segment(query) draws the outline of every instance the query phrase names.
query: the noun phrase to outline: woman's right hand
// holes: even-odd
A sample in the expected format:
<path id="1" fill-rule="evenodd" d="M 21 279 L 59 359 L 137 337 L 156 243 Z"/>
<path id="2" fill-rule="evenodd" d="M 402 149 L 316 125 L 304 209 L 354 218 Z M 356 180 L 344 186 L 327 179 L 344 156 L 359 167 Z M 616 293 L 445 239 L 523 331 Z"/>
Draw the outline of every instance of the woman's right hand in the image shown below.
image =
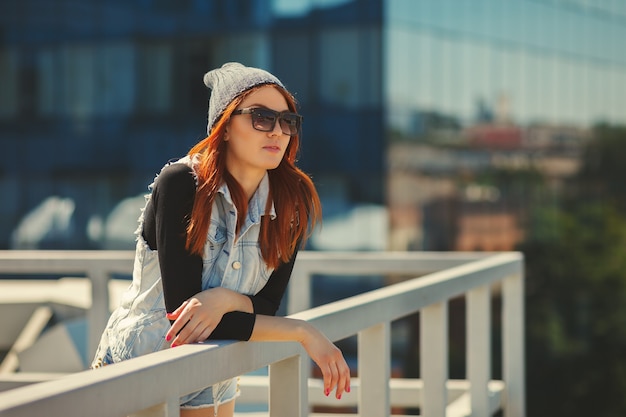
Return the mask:
<path id="1" fill-rule="evenodd" d="M 252 312 L 251 300 L 247 297 L 225 288 L 217 287 L 200 292 L 186 301 L 173 312 L 166 315 L 167 319 L 175 321 L 166 335 L 167 342 L 173 339 L 171 347 L 189 343 L 194 343 L 206 340 L 219 324 L 224 314 L 231 311 L 243 311 Z"/>
<path id="2" fill-rule="evenodd" d="M 172 340 L 171 347 L 179 346 L 183 344 L 200 342 L 207 339 L 220 321 L 223 315 L 218 309 L 212 308 L 211 304 L 204 300 L 208 294 L 199 293 L 185 302 L 173 312 L 166 315 L 166 319 L 175 320 L 166 335 L 166 341 Z"/>
<path id="3" fill-rule="evenodd" d="M 344 392 L 350 392 L 350 370 L 346 362 L 340 349 L 335 346 L 324 334 L 308 323 L 304 322 L 304 337 L 300 342 L 311 358 L 319 367 L 322 373 L 324 384 L 324 393 L 327 397 L 335 388 L 335 397 L 339 400 Z"/>

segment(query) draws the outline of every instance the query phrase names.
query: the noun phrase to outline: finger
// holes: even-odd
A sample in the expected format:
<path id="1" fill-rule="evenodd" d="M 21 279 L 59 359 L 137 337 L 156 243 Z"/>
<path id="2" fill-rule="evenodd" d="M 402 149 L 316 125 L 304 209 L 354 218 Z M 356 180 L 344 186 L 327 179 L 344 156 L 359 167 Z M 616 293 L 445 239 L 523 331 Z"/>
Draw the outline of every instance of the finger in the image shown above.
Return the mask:
<path id="1" fill-rule="evenodd" d="M 168 341 L 174 338 L 177 338 L 181 332 L 185 329 L 191 320 L 190 313 L 184 313 L 178 316 L 178 317 L 172 325 L 172 326 L 169 330 L 166 335 L 166 340 Z"/>
<path id="2" fill-rule="evenodd" d="M 193 335 L 194 332 L 199 323 L 197 323 L 197 320 L 193 320 L 191 317 L 185 324 L 178 332 L 173 342 L 172 343 L 172 347 L 179 345 L 190 343 L 194 342 Z"/>
<path id="3" fill-rule="evenodd" d="M 320 369 L 322 373 L 322 376 L 324 384 L 324 393 L 327 397 L 329 395 L 332 389 L 331 380 L 332 382 L 332 373 L 328 364 L 324 365 L 326 366 L 320 366 Z"/>
<path id="4" fill-rule="evenodd" d="M 334 388 L 336 390 L 335 397 L 340 400 L 342 393 L 343 395 L 343 386 L 339 386 L 340 378 L 340 374 L 338 366 L 336 362 L 333 362 L 330 367 L 332 375 L 331 386 L 331 392 Z"/>
<path id="5" fill-rule="evenodd" d="M 203 342 L 207 340 L 211 334 L 213 330 L 213 327 L 208 325 L 200 335 L 197 340 L 197 342 Z"/>
<path id="6" fill-rule="evenodd" d="M 338 379 L 338 371 L 335 363 L 333 362 L 332 361 L 329 365 L 329 394 L 337 387 Z"/>
<path id="7" fill-rule="evenodd" d="M 349 392 L 350 378 L 349 369 L 343 360 L 342 363 L 338 364 L 338 381 L 336 393 L 337 399 L 341 399 L 342 394 L 345 392 Z"/>
<path id="8" fill-rule="evenodd" d="M 186 324 L 186 322 L 182 322 L 182 321 L 179 316 L 179 319 L 176 319 L 166 334 L 166 340 L 169 341 L 171 340 L 178 335 L 180 331 Z"/>
<path id="9" fill-rule="evenodd" d="M 195 326 L 187 326 L 190 330 L 185 329 L 183 330 L 187 333 L 179 335 L 184 339 L 184 343 L 196 343 L 201 341 L 202 336 L 206 330 L 208 326 L 207 324 L 202 322 L 203 321 L 194 320 Z"/>
<path id="10" fill-rule="evenodd" d="M 166 313 L 166 317 L 171 320 L 176 320 L 180 314 L 181 314 L 188 303 L 188 301 L 184 301 L 177 309 L 170 313 Z"/>
<path id="11" fill-rule="evenodd" d="M 184 309 L 188 303 L 188 301 L 184 301 L 176 310 L 171 313 L 166 313 L 166 318 L 169 320 L 174 320 L 174 322 L 169 330 L 166 334 L 166 340 L 168 341 L 175 337 L 186 324 L 189 319 L 181 318 L 181 315 L 184 314 Z"/>

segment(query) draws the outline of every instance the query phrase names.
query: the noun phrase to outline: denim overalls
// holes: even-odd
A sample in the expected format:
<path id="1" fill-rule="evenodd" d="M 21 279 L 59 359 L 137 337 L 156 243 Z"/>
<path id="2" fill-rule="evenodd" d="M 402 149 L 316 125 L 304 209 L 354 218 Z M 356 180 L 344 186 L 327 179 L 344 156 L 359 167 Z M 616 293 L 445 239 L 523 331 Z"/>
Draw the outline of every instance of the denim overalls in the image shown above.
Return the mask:
<path id="1" fill-rule="evenodd" d="M 165 334 L 171 326 L 166 313 L 157 252 L 150 249 L 142 236 L 143 212 L 136 233 L 137 239 L 132 282 L 128 289 L 123 293 L 119 307 L 113 312 L 104 331 L 92 365 L 95 368 L 168 348 L 170 343 L 165 341 Z M 264 213 L 269 191 L 269 179 L 267 173 L 249 203 L 248 213 L 239 235 L 235 236 L 237 213 L 227 186 L 223 184 L 220 188 L 213 204 L 209 229 L 203 257 L 202 290 L 220 286 L 248 295 L 254 295 L 264 287 L 272 271 L 263 261 L 258 242 L 261 217 Z M 213 404 L 223 403 L 216 396 L 218 391 L 223 391 L 223 384 L 232 384 L 230 380 L 213 386 Z M 184 163 L 193 168 L 195 158 L 185 157 L 173 163 Z M 269 215 L 274 219 L 276 215 L 273 204 Z M 201 403 L 189 404 L 189 408 L 200 407 Z M 207 405 L 211 403 L 211 398 L 205 400 Z M 181 398 L 181 404 L 185 408 L 185 401 Z M 154 182 L 148 189 L 153 190 Z"/>

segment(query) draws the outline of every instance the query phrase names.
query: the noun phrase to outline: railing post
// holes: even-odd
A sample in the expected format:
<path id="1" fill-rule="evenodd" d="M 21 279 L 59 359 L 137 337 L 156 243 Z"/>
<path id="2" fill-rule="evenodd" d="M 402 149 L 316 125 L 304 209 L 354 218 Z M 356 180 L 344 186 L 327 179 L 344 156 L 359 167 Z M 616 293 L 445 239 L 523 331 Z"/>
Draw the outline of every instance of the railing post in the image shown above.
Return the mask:
<path id="1" fill-rule="evenodd" d="M 466 339 L 467 347 L 467 366 L 467 378 L 470 383 L 470 393 L 472 417 L 487 417 L 491 415 L 490 409 L 488 385 L 491 378 L 491 333 L 490 286 L 484 286 L 468 291 L 466 299 L 466 323 L 467 335 Z"/>
<path id="2" fill-rule="evenodd" d="M 287 314 L 293 314 L 311 308 L 312 299 L 311 292 L 311 273 L 308 269 L 301 266 L 296 261 L 292 274 L 288 288 L 287 310 Z"/>
<path id="3" fill-rule="evenodd" d="M 390 389 L 389 385 L 390 375 L 390 324 L 386 322 L 363 330 L 358 333 L 358 374 L 360 382 L 358 405 L 359 415 L 363 417 L 381 417 L 390 415 Z"/>
<path id="4" fill-rule="evenodd" d="M 423 382 L 421 415 L 425 417 L 445 417 L 447 402 L 447 389 L 446 384 L 448 377 L 448 320 L 447 301 L 432 304 L 420 310 L 420 361 L 421 377 Z"/>
<path id="5" fill-rule="evenodd" d="M 269 417 L 304 417 L 308 416 L 308 375 L 303 371 L 309 367 L 303 367 L 304 360 L 302 355 L 297 355 L 269 365 Z"/>
<path id="6" fill-rule="evenodd" d="M 292 276 L 290 280 L 290 284 L 287 289 L 288 293 L 287 300 L 287 313 L 288 315 L 309 309 L 312 305 L 312 292 L 311 273 L 308 268 L 303 268 L 301 263 L 296 262 L 292 272 Z M 308 387 L 308 377 L 311 376 L 311 361 L 303 359 L 300 363 L 300 368 L 305 382 L 303 386 Z M 307 397 L 304 398 L 306 404 L 308 401 L 308 388 L 305 390 Z"/>
<path id="7" fill-rule="evenodd" d="M 505 384 L 505 396 L 504 413 L 505 417 L 525 417 L 525 369 L 524 336 L 524 292 L 523 275 L 521 274 L 511 276 L 504 279 L 502 292 L 503 302 L 503 319 L 502 323 L 503 345 L 503 377 Z"/>
<path id="8" fill-rule="evenodd" d="M 89 360 L 94 355 L 100 340 L 102 332 L 106 326 L 110 314 L 109 307 L 109 294 L 108 289 L 109 275 L 105 270 L 100 267 L 93 267 L 87 271 L 91 285 L 91 294 L 92 298 L 91 307 L 87 314 L 87 318 L 88 338 L 87 342 L 88 354 L 87 356 Z"/>

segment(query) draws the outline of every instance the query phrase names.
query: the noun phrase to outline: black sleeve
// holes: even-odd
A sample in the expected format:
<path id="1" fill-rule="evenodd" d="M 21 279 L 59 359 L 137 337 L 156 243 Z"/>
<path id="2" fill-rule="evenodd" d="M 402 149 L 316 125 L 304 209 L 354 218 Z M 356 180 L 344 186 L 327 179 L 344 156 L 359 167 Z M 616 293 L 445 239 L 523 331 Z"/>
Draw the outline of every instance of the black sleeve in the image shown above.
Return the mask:
<path id="1" fill-rule="evenodd" d="M 265 286 L 255 295 L 248 296 L 252 301 L 254 313 L 236 312 L 231 312 L 224 315 L 222 320 L 210 336 L 209 339 L 218 340 L 249 340 L 254 326 L 257 314 L 268 315 L 275 315 L 279 307 L 291 275 L 297 254 L 297 250 L 288 262 L 280 265 L 270 276 Z"/>
<path id="2" fill-rule="evenodd" d="M 185 249 L 186 235 L 186 229 L 193 204 L 196 189 L 195 180 L 191 168 L 184 164 L 173 164 L 164 168 L 155 182 L 151 200 L 148 204 L 144 216 L 144 237 L 150 247 L 158 252 L 166 310 L 171 313 L 186 300 L 201 291 L 202 260 L 200 256 L 191 254 Z"/>

